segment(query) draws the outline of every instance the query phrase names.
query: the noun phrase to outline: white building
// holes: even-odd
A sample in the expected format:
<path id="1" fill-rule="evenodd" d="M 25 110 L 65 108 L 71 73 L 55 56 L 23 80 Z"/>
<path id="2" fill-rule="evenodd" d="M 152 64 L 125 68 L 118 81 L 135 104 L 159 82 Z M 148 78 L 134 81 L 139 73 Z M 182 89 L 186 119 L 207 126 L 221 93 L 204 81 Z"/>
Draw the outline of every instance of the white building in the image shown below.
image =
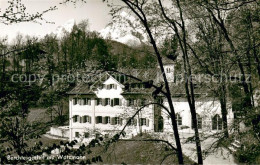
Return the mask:
<path id="1" fill-rule="evenodd" d="M 155 99 L 151 96 L 155 88 L 151 88 L 151 84 L 161 83 L 159 73 L 155 70 L 145 71 L 147 73 L 139 72 L 135 75 L 134 71 L 131 71 L 131 74 L 141 78 L 143 82 L 131 79 L 125 79 L 122 81 L 122 76 L 113 76 L 107 73 L 105 73 L 96 80 L 90 83 L 86 83 L 78 84 L 74 89 L 69 92 L 69 129 L 70 131 L 69 136 L 70 141 L 76 139 L 82 142 L 87 142 L 90 138 L 101 134 L 106 137 L 113 135 L 124 127 L 129 119 L 133 116 L 138 109 L 144 105 L 153 102 L 161 102 L 168 108 L 167 100 L 161 96 L 159 96 Z M 170 118 L 164 109 L 157 105 L 150 105 L 141 110 L 135 117 L 126 128 L 126 134 L 128 138 L 142 132 L 155 133 L 153 132 L 164 133 L 172 133 L 173 131 Z M 222 129 L 221 109 L 218 101 L 205 95 L 196 98 L 196 106 L 199 130 L 203 130 L 205 132 L 214 132 Z M 182 88 L 181 92 L 177 92 L 181 85 L 176 85 L 174 82 L 174 69 L 173 64 L 165 64 L 165 71 L 170 83 L 173 96 L 172 97 L 177 118 L 176 118 L 180 133 L 181 132 L 193 133 L 194 132 L 192 127 L 190 109 Z M 228 110 L 228 122 L 231 123 L 233 118 L 233 114 L 230 107 Z"/>

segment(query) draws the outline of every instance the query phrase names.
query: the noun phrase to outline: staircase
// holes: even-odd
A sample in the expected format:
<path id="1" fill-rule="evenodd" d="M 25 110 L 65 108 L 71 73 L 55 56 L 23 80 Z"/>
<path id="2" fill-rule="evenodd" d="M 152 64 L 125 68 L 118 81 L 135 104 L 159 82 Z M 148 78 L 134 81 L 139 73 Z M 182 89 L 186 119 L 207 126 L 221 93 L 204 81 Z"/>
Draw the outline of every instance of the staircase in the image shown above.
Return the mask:
<path id="1" fill-rule="evenodd" d="M 241 147 L 241 145 L 240 141 L 236 140 L 234 140 L 228 148 L 230 151 L 232 153 L 236 151 L 237 151 L 237 149 Z"/>

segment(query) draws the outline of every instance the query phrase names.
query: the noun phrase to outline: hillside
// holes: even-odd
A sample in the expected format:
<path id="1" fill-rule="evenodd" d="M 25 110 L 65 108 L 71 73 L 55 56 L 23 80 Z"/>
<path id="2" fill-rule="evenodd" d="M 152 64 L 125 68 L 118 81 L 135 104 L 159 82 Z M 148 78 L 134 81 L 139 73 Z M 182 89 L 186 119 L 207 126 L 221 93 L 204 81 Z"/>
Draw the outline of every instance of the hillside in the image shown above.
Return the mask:
<path id="1" fill-rule="evenodd" d="M 112 57 L 117 61 L 118 67 L 123 67 L 146 68 L 155 67 L 156 65 L 156 59 L 154 55 L 153 56 L 153 51 L 152 47 L 147 46 L 147 45 L 129 46 L 125 44 L 112 40 L 106 40 L 106 42 L 109 46 L 110 47 L 109 51 Z"/>
<path id="2" fill-rule="evenodd" d="M 168 155 L 172 153 L 172 151 L 165 144 L 152 142 L 142 141 L 130 141 L 133 140 L 141 140 L 147 138 L 146 136 L 141 136 L 143 137 L 138 136 L 140 137 L 135 137 L 129 141 L 123 140 L 118 141 L 120 142 L 115 143 L 109 147 L 108 151 L 104 152 L 104 148 L 99 146 L 99 147 L 92 148 L 92 153 L 88 155 L 86 155 L 87 159 L 91 158 L 94 156 L 96 156 L 101 153 L 102 160 L 103 160 L 102 164 L 178 164 L 178 160 L 176 154 Z M 184 160 L 185 164 L 193 164 L 194 162 L 186 157 L 185 158 Z"/>

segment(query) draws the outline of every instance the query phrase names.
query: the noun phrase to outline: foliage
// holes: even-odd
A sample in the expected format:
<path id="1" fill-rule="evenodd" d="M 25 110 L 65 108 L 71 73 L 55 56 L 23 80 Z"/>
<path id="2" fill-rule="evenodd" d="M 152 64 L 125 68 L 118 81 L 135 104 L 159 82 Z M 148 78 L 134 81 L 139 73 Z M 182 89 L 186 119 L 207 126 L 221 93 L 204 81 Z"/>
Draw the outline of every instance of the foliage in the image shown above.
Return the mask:
<path id="1" fill-rule="evenodd" d="M 8 1 L 8 7 L 4 10 L 5 9 L 0 9 L 0 23 L 9 24 L 24 22 L 37 22 L 42 21 L 49 22 L 45 20 L 44 21 L 43 15 L 46 14 L 46 13 L 57 9 L 56 6 L 50 8 L 41 12 L 38 12 L 34 14 L 32 13 L 28 13 L 26 7 L 22 1 L 23 0 L 12 0 Z"/>
<path id="2" fill-rule="evenodd" d="M 259 139 L 258 141 L 252 132 L 252 130 L 248 130 L 250 131 L 243 133 L 240 135 L 241 139 L 241 144 L 242 144 L 240 148 L 234 153 L 235 158 L 241 163 L 254 164 L 259 164 L 260 162 L 260 152 Z"/>

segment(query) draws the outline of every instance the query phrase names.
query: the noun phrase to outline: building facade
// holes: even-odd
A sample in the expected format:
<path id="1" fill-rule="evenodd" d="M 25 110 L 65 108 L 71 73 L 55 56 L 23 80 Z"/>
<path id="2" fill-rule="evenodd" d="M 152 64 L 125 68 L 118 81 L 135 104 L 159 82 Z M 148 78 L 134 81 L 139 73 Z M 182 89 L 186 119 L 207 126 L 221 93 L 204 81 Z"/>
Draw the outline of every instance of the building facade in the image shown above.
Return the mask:
<path id="1" fill-rule="evenodd" d="M 154 98 L 154 88 L 151 88 L 151 84 L 160 83 L 160 76 L 158 76 L 158 71 L 154 72 L 157 78 L 150 81 L 131 81 L 133 80 L 120 81 L 121 76 L 114 76 L 107 73 L 91 83 L 79 84 L 73 90 L 69 92 L 69 137 L 70 141 L 75 139 L 82 142 L 88 142 L 91 138 L 101 135 L 105 137 L 113 136 L 117 132 L 121 131 L 126 124 L 128 125 L 125 130 L 127 139 L 141 132 L 162 134 L 166 133 L 170 134 L 173 133 L 171 119 L 165 110 L 158 105 L 152 103 L 160 103 L 168 108 L 168 103 L 166 99 L 160 95 Z M 208 132 L 215 132 L 223 128 L 220 105 L 218 101 L 204 94 L 203 97 L 196 98 L 196 106 L 199 131 Z M 174 69 L 173 65 L 167 64 L 165 67 L 165 72 L 170 84 L 173 94 L 172 99 L 176 114 L 176 119 L 178 126 L 180 132 L 190 133 L 194 133 L 189 106 L 187 100 L 182 92 L 177 93 L 175 90 L 180 88 L 179 85 L 174 85 Z M 231 124 L 233 120 L 234 115 L 230 107 L 228 109 L 228 123 Z M 131 117 L 142 107 L 144 108 L 133 118 Z M 152 76 L 146 76 L 149 80 Z"/>

